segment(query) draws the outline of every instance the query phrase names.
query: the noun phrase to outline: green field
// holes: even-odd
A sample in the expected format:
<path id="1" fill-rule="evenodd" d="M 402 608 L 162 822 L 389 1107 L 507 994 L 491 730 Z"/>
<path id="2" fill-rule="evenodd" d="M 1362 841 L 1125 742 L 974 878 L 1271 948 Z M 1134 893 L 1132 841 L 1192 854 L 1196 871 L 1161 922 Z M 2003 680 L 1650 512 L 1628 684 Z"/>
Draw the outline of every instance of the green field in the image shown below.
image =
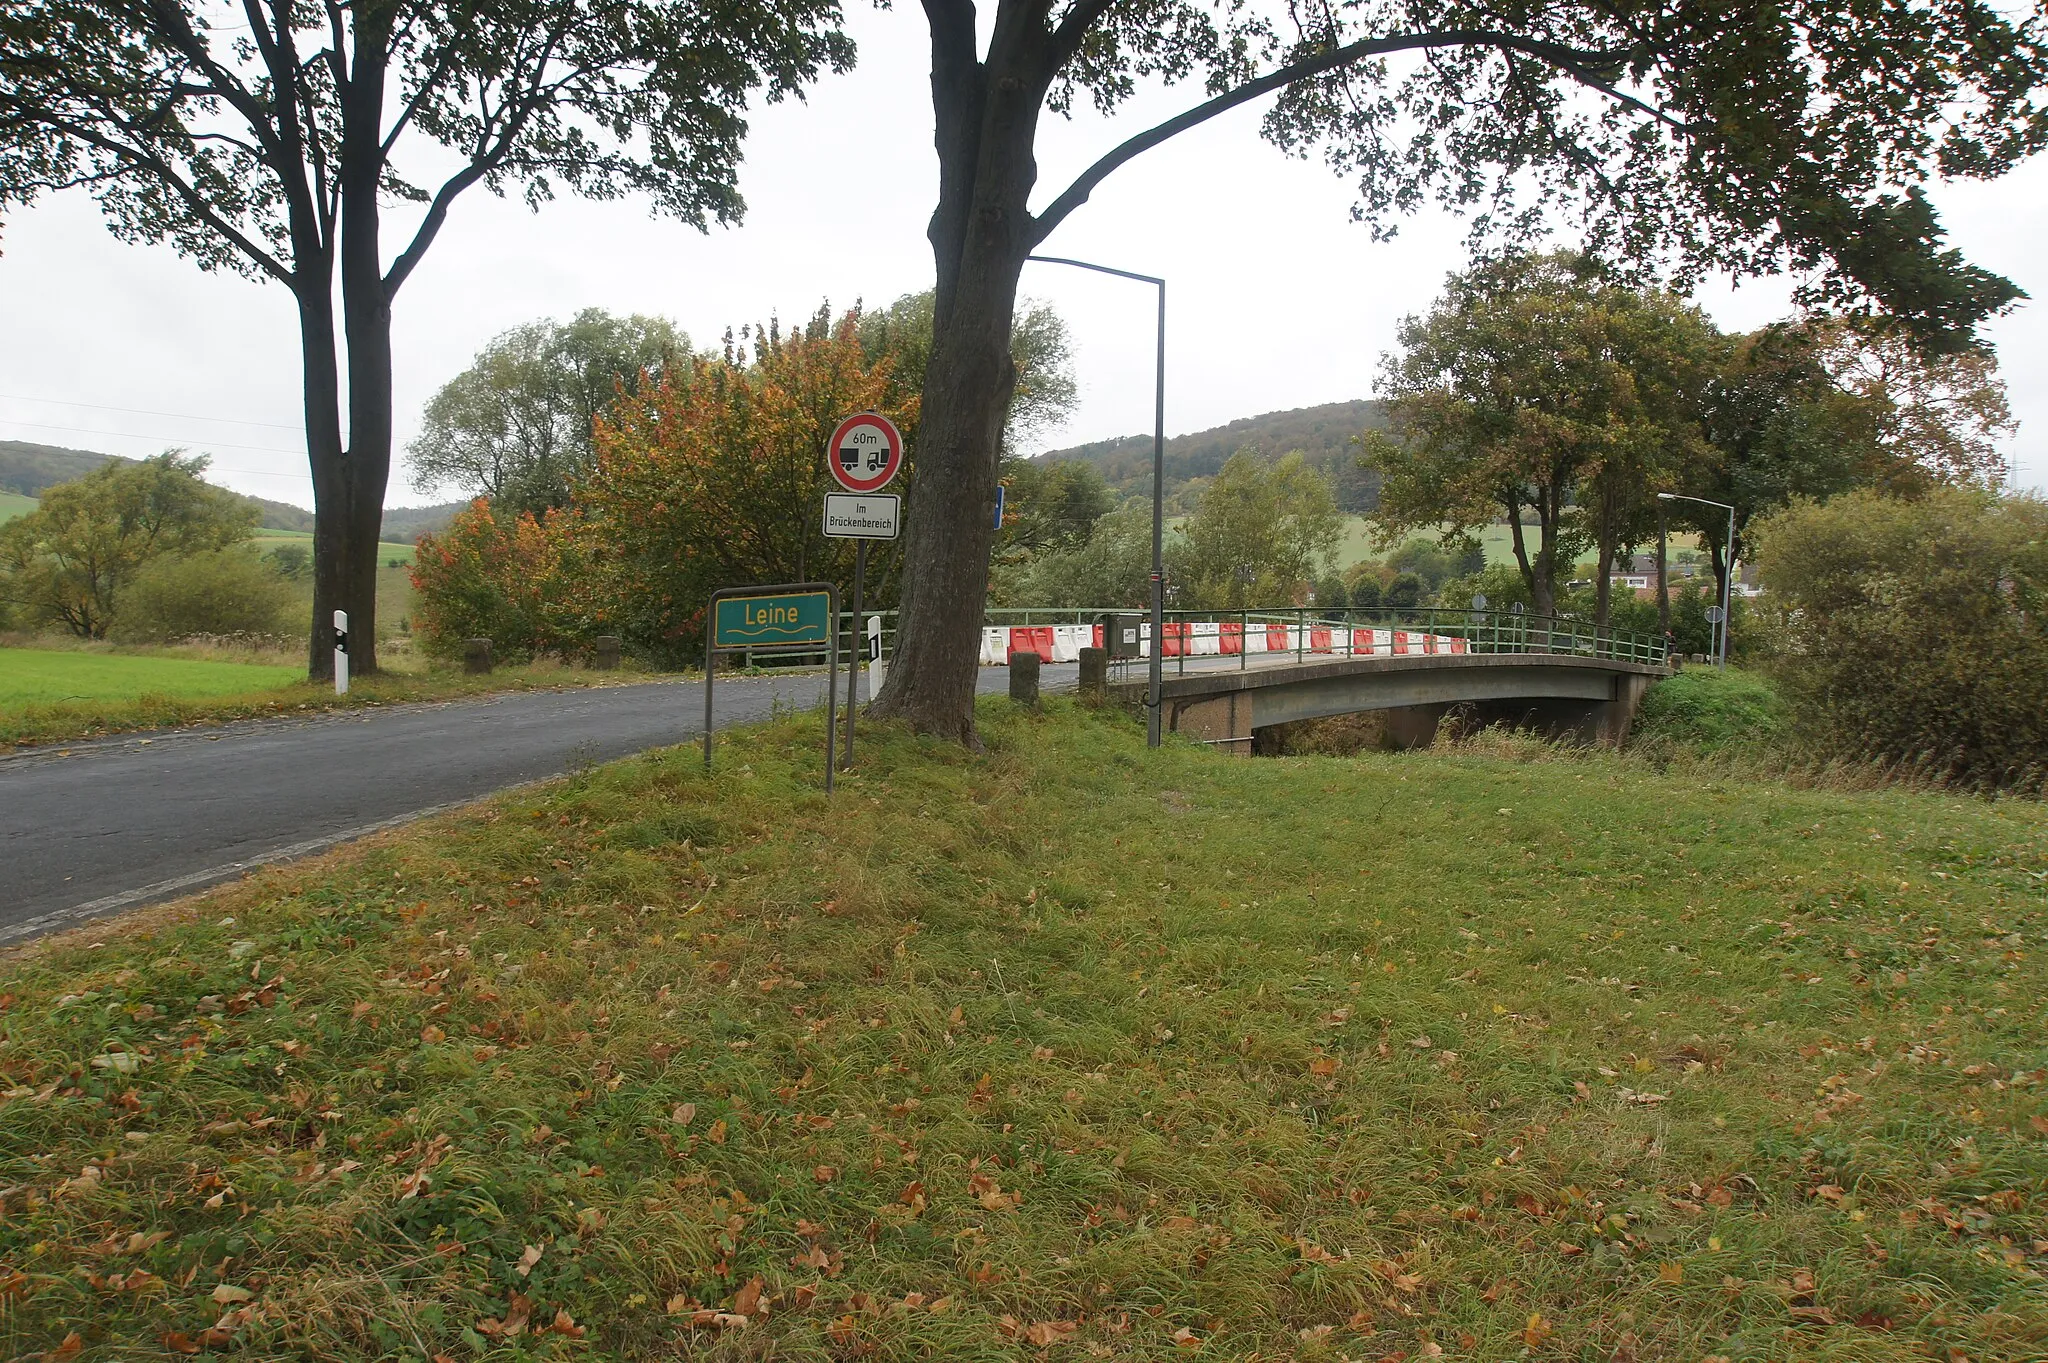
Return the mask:
<path id="1" fill-rule="evenodd" d="M 255 532 L 253 542 L 261 549 L 267 550 L 279 544 L 290 543 L 304 544 L 310 551 L 312 536 L 310 532 L 281 530 L 265 528 Z M 380 541 L 378 547 L 378 562 L 381 568 L 395 561 L 409 566 L 414 560 L 416 546 L 412 544 L 400 544 Z"/>
<path id="2" fill-rule="evenodd" d="M 1177 742 L 1150 754 L 1130 719 L 1054 699 L 1043 718 L 983 702 L 984 757 L 873 725 L 836 796 L 820 792 L 818 715 L 726 735 L 711 776 L 687 747 L 616 763 L 318 861 L 262 872 L 192 908 L 90 926 L 0 968 L 0 1176 L 8 1292 L 0 1344 L 91 1360 L 217 1351 L 252 1357 L 448 1358 L 1494 1360 L 2039 1360 L 2048 1331 L 2048 1044 L 2048 815 L 2034 802 L 1803 790 L 1615 757 L 1481 751 L 1247 761 Z"/>
<path id="3" fill-rule="evenodd" d="M 35 510 L 38 504 L 38 499 L 11 492 L 0 491 L 0 524 Z"/>
<path id="4" fill-rule="evenodd" d="M 1336 553 L 1337 567 L 1341 571 L 1359 562 L 1383 557 L 1412 536 L 1404 535 L 1384 541 L 1377 539 L 1365 519 L 1360 516 L 1346 517 L 1343 536 Z M 1488 565 L 1514 563 L 1511 529 L 1505 522 L 1482 527 L 1478 535 Z M 1670 536 L 1671 552 L 1674 556 L 1682 549 L 1697 549 L 1698 537 L 1688 532 Z M 1530 554 L 1535 553 L 1538 530 L 1533 526 L 1525 526 L 1525 536 Z M 1424 537 L 1421 532 L 1410 532 L 1415 537 Z"/>
<path id="5" fill-rule="evenodd" d="M 187 698 L 244 694 L 285 685 L 304 675 L 300 668 L 93 652 L 0 647 L 0 709 L 83 701 L 124 701 L 148 694 Z"/>

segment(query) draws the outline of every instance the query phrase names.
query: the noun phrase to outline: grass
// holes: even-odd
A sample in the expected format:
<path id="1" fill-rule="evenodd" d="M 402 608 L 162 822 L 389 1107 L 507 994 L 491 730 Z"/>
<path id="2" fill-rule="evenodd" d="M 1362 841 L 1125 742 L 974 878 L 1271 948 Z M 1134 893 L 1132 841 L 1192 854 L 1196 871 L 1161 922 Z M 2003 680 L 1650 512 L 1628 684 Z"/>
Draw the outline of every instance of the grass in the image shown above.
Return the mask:
<path id="1" fill-rule="evenodd" d="M 266 551 L 279 545 L 289 543 L 305 545 L 310 551 L 313 537 L 310 532 L 263 528 L 255 531 L 251 542 L 260 549 Z M 378 562 L 381 567 L 387 567 L 395 563 L 409 567 L 414 561 L 417 545 L 379 541 L 378 547 Z"/>
<path id="2" fill-rule="evenodd" d="M 289 683 L 300 670 L 285 666 L 195 660 L 160 656 L 126 656 L 117 654 L 23 648 L 0 648 L 0 714 L 27 707 L 81 702 L 126 701 L 147 693 L 179 700 L 204 699 L 271 689 Z"/>
<path id="3" fill-rule="evenodd" d="M 13 492 L 0 491 L 0 524 L 27 514 L 36 509 L 39 503 L 38 499 Z"/>
<path id="4" fill-rule="evenodd" d="M 475 676 L 449 670 L 392 670 L 353 679 L 347 696 L 335 696 L 331 684 L 306 682 L 303 662 L 255 664 L 176 657 L 207 650 L 97 650 L 0 647 L 0 744 L 25 747 L 94 738 L 117 733 L 276 716 L 311 711 L 442 700 L 492 693 L 608 685 L 646 679 L 643 673 L 594 671 L 546 659 Z M 208 689 L 172 690 L 185 678 L 205 678 Z M 404 667 L 412 660 L 386 649 L 388 662 Z M 96 684 L 97 690 L 66 689 Z"/>
<path id="5" fill-rule="evenodd" d="M 2039 805 L 1682 782 L 1620 757 L 1516 762 L 1459 753 L 1242 761 L 1179 745 L 1149 755 L 1128 721 L 1054 702 L 1043 720 L 985 703 L 986 758 L 871 726 L 855 776 L 829 802 L 819 790 L 815 715 L 728 737 L 710 778 L 688 748 L 614 764 L 165 910 L 18 952 L 0 978 L 2 1343 L 91 1361 L 214 1349 L 292 1358 L 1127 1359 L 2039 1359 L 2048 1330 L 2043 1016 L 2048 824 Z"/>
<path id="6" fill-rule="evenodd" d="M 1382 558 L 1410 537 L 1426 537 L 1417 532 L 1384 540 L 1377 537 L 1364 517 L 1354 515 L 1346 518 L 1342 537 L 1335 553 L 1335 565 L 1340 572 L 1359 562 Z M 1478 534 L 1488 565 L 1514 563 L 1511 529 L 1505 522 L 1482 527 Z M 1698 536 L 1687 533 L 1670 536 L 1670 553 L 1675 557 L 1681 549 L 1697 548 Z M 1529 551 L 1535 553 L 1537 528 L 1525 527 Z M 1580 566 L 1590 572 L 1594 560 L 1589 557 Z"/>

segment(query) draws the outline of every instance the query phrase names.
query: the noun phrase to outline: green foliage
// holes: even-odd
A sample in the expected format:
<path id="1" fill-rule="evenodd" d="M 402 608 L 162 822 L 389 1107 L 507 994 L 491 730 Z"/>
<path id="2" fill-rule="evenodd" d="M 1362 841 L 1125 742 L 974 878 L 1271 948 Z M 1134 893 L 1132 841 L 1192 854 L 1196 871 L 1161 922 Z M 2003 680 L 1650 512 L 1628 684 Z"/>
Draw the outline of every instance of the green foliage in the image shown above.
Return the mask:
<path id="1" fill-rule="evenodd" d="M 1426 584 L 1418 574 L 1411 572 L 1403 572 L 1395 575 L 1385 586 L 1380 597 L 1380 606 L 1393 610 L 1410 610 L 1420 607 L 1427 594 Z"/>
<path id="2" fill-rule="evenodd" d="M 1094 466 L 1074 461 L 1010 460 L 1005 463 L 1006 496 L 1003 528 L 998 540 L 998 558 L 1074 550 L 1087 543 L 1098 520 L 1115 506 L 1115 497 Z"/>
<path id="3" fill-rule="evenodd" d="M 542 320 L 507 331 L 491 341 L 464 372 L 444 385 L 425 406 L 420 434 L 408 449 L 415 487 L 422 492 L 450 485 L 472 496 L 488 496 L 502 511 L 540 513 L 566 504 L 571 482 L 587 473 L 594 458 L 593 425 L 618 397 L 636 394 L 642 381 L 672 374 L 687 380 L 690 340 L 667 319 L 637 315 L 618 317 L 591 307 L 564 323 Z"/>
<path id="4" fill-rule="evenodd" d="M 1725 346 L 1703 314 L 1669 294 L 1630 287 L 1581 254 L 1557 253 L 1485 261 L 1453 279 L 1427 318 L 1407 318 L 1400 328 L 1401 354 L 1387 359 L 1380 388 L 1393 400 L 1394 434 L 1368 440 L 1366 458 L 1385 477 L 1374 523 L 1388 533 L 1446 524 L 1456 533 L 1534 513 L 1534 540 L 1520 566 L 1536 613 L 1554 614 L 1558 589 L 1585 546 L 1599 550 L 1603 567 L 1652 524 L 1655 491 L 1673 481 L 1676 468 L 1702 446 L 1697 409 Z"/>
<path id="5" fill-rule="evenodd" d="M 498 657 L 523 662 L 544 653 L 565 653 L 588 647 L 589 637 L 603 630 L 586 604 L 596 586 L 578 554 L 565 517 L 553 512 L 544 523 L 528 513 L 502 515 L 484 498 L 456 515 L 445 531 L 422 539 L 411 573 L 417 594 L 414 629 L 428 653 L 448 660 L 461 656 L 467 638 L 490 638 Z"/>
<path id="6" fill-rule="evenodd" d="M 1669 744 L 1705 754 L 1737 746 L 1765 746 L 1783 740 L 1787 727 L 1786 708 L 1776 689 L 1763 676 L 1741 669 L 1692 666 L 1654 685 L 1642 700 L 1630 737 L 1633 744 Z"/>
<path id="7" fill-rule="evenodd" d="M 1756 527 L 1759 569 L 1778 628 L 1777 674 L 1804 740 L 1850 757 L 1908 765 L 1968 787 L 2038 786 L 2048 768 L 2048 506 L 2036 498 L 1946 488 L 1909 502 L 1859 490 L 1821 504 L 1798 503 Z"/>
<path id="8" fill-rule="evenodd" d="M 1072 371 L 1072 345 L 1063 319 L 1048 304 L 1020 304 L 1012 320 L 1010 350 L 1017 376 L 1005 425 L 1005 443 L 1012 446 L 1044 428 L 1058 423 L 1077 402 L 1077 387 Z M 887 359 L 899 385 L 908 393 L 921 394 L 932 346 L 935 294 L 930 290 L 900 297 L 885 310 L 856 309 L 859 342 L 866 362 L 872 365 Z M 1022 461 L 1006 460 L 1006 472 L 1013 472 Z"/>
<path id="9" fill-rule="evenodd" d="M 277 574 L 289 581 L 303 581 L 309 576 L 311 567 L 311 554 L 310 545 L 282 543 L 268 549 L 267 554 Z"/>
<path id="10" fill-rule="evenodd" d="M 1350 574 L 1345 579 L 1348 603 L 1355 609 L 1370 609 L 1382 605 L 1383 587 L 1376 573 L 1368 571 Z"/>
<path id="11" fill-rule="evenodd" d="M 255 525 L 258 510 L 246 499 L 202 481 L 207 458 L 171 452 L 145 461 L 114 461 L 72 482 L 45 489 L 36 511 L 0 526 L 0 593 L 29 625 L 55 624 L 83 638 L 103 638 L 116 617 L 124 591 L 146 563 L 162 555 L 203 553 L 246 539 Z"/>
<path id="12" fill-rule="evenodd" d="M 1294 604 L 1304 599 L 1312 578 L 1326 569 L 1343 529 L 1328 477 L 1296 453 L 1271 464 L 1250 451 L 1233 455 L 1204 492 L 1194 514 L 1181 526 L 1170 553 L 1169 581 L 1176 607 L 1225 609 Z"/>
<path id="13" fill-rule="evenodd" d="M 27 1280 L 0 1319 L 7 1354 L 49 1350 L 77 1329 L 87 1360 L 201 1349 L 250 1358 L 509 1357 L 1040 1360 L 1416 1358 L 1418 1338 L 1462 1359 L 1967 1358 L 2022 1363 L 2048 1326 L 2030 1254 L 2048 1162 L 2036 1086 L 2013 1080 L 2038 1068 L 2048 913 L 2034 880 L 2048 833 L 2038 806 L 1712 783 L 1614 758 L 1502 760 L 1469 753 L 1239 761 L 1181 742 L 1148 754 L 1136 725 L 1054 700 L 1040 720 L 984 708 L 985 756 L 968 757 L 881 725 L 862 738 L 860 819 L 820 797 L 816 714 L 731 734 L 710 777 L 688 748 L 620 762 L 217 890 L 204 911 L 55 939 L 6 960 L 8 1102 L 0 1149 L 14 1204 L 0 1226 L 0 1256 Z"/>
<path id="14" fill-rule="evenodd" d="M 1350 595 L 1346 589 L 1343 578 L 1332 571 L 1320 577 L 1314 583 L 1314 605 L 1321 611 L 1341 611 L 1351 604 Z"/>
<path id="15" fill-rule="evenodd" d="M 1120 606 L 1139 607 L 1148 605 L 1151 561 L 1151 516 L 1149 506 L 1131 502 L 1097 519 L 1087 542 L 1073 549 L 1045 554 L 998 578 L 998 604 L 1061 607 Z"/>
<path id="16" fill-rule="evenodd" d="M 142 566 L 121 596 L 109 635 L 122 643 L 161 643 L 202 635 L 283 635 L 297 630 L 301 593 L 262 556 L 243 546 L 203 552 L 159 555 Z"/>

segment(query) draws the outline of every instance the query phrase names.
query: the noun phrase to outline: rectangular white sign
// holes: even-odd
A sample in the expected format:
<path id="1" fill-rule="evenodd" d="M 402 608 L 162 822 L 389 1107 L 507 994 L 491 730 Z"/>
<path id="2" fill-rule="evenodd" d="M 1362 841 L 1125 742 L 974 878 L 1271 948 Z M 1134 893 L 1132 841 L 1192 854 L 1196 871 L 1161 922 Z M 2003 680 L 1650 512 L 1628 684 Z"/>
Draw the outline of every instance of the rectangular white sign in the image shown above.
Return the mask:
<path id="1" fill-rule="evenodd" d="M 892 540 L 899 536 L 900 496 L 892 494 L 863 494 L 827 493 L 824 499 L 824 534 L 829 537 Z"/>

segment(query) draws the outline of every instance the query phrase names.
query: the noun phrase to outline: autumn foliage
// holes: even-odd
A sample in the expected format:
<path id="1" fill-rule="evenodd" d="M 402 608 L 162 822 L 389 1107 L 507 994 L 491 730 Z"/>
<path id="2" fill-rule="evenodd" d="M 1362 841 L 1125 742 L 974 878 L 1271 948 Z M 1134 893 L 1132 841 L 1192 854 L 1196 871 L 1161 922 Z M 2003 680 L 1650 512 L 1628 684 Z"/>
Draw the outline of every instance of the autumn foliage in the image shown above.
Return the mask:
<path id="1" fill-rule="evenodd" d="M 890 354 L 863 349 L 858 311 L 833 320 L 824 310 L 787 335 L 777 326 L 755 329 L 751 354 L 729 341 L 723 354 L 696 358 L 619 400 L 595 425 L 596 459 L 589 474 L 571 485 L 570 503 L 543 519 L 500 517 L 480 498 L 441 535 L 423 541 L 414 572 L 422 631 L 433 648 L 450 653 L 467 637 L 486 636 L 511 656 L 581 652 L 597 634 L 618 634 L 633 651 L 659 662 L 691 661 L 698 655 L 704 601 L 720 585 L 851 578 L 854 544 L 822 536 L 821 496 L 832 487 L 822 455 L 832 428 L 848 413 L 877 409 L 914 433 L 918 400 L 897 379 Z M 895 598 L 895 555 L 888 546 L 875 546 L 868 566 L 870 599 L 880 605 Z"/>

